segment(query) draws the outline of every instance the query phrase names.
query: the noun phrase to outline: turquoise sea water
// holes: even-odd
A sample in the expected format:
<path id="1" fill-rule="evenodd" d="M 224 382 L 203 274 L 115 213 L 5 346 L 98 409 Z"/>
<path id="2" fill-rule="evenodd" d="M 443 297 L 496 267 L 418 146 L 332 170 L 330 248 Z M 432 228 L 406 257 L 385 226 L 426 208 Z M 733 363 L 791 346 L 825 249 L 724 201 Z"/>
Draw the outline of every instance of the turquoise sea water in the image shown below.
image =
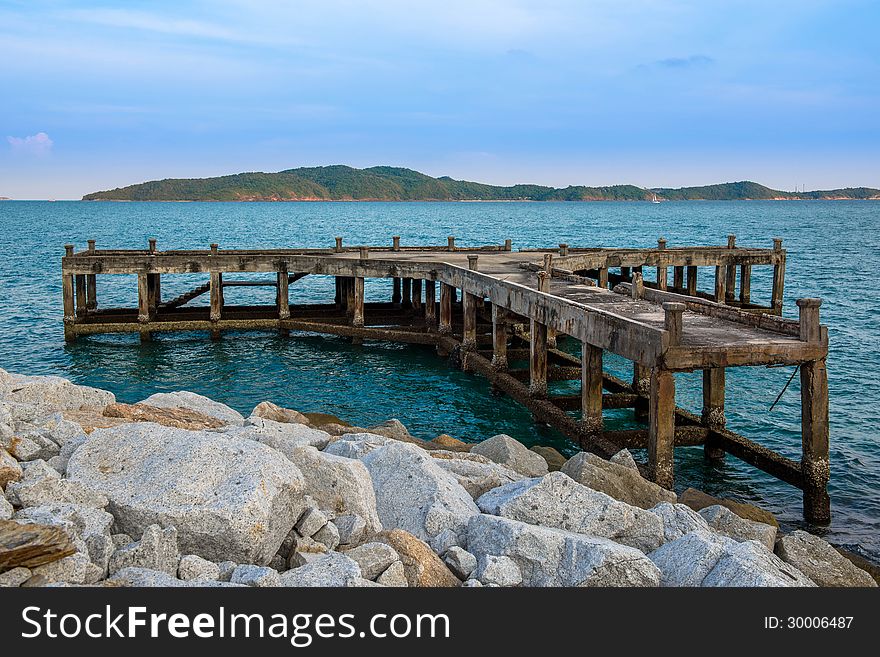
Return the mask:
<path id="1" fill-rule="evenodd" d="M 298 335 L 284 339 L 271 332 L 230 334 L 214 343 L 203 334 L 167 335 L 142 346 L 136 336 L 96 336 L 65 345 L 62 328 L 60 260 L 64 244 L 96 239 L 100 248 L 132 248 L 158 237 L 159 248 L 204 248 L 212 241 L 226 248 L 331 247 L 334 235 L 344 235 L 346 243 L 390 243 L 392 235 L 401 235 L 403 244 L 445 243 L 447 235 L 455 235 L 460 246 L 500 242 L 511 237 L 515 249 L 566 243 L 582 246 L 652 246 L 662 234 L 671 245 L 726 243 L 727 233 L 736 233 L 738 245 L 771 247 L 773 237 L 782 237 L 789 256 L 786 276 L 785 315 L 797 317 L 796 297 L 822 296 L 822 319 L 829 327 L 831 352 L 828 364 L 831 405 L 833 523 L 830 527 L 813 529 L 880 562 L 880 380 L 880 316 L 875 278 L 880 268 L 880 202 L 798 202 L 559 203 L 165 203 L 0 202 L 0 368 L 31 374 L 56 374 L 113 391 L 121 401 L 135 402 L 157 391 L 192 390 L 224 402 L 245 413 L 263 399 L 303 411 L 328 411 L 362 427 L 396 416 L 417 436 L 431 438 L 442 432 L 477 441 L 503 431 L 529 444 L 548 443 L 569 454 L 577 448 L 547 428 L 535 425 L 527 412 L 505 397 L 493 395 L 484 379 L 454 370 L 428 348 L 367 342 L 356 347 L 338 338 Z M 772 412 L 768 410 L 794 368 L 734 368 L 728 371 L 727 416 L 730 427 L 790 457 L 800 458 L 798 376 Z M 800 492 L 728 456 L 721 466 L 704 463 L 701 448 L 676 450 L 676 484 L 758 503 L 773 511 L 787 526 L 802 526 Z M 98 277 L 99 305 L 136 305 L 136 280 L 132 276 Z M 291 302 L 332 299 L 331 279 L 308 277 L 291 287 Z M 698 411 L 701 403 L 699 373 L 678 376 L 678 404 Z M 204 281 L 203 274 L 163 278 L 162 291 L 166 299 Z M 272 288 L 236 288 L 226 291 L 227 303 L 272 299 Z M 753 269 L 753 300 L 769 300 L 770 271 Z M 367 283 L 367 299 L 386 299 L 391 293 L 387 282 Z M 610 425 L 631 425 L 630 411 L 616 411 Z M 626 364 L 610 359 L 610 368 L 628 377 Z M 713 284 L 707 271 L 700 287 Z"/>

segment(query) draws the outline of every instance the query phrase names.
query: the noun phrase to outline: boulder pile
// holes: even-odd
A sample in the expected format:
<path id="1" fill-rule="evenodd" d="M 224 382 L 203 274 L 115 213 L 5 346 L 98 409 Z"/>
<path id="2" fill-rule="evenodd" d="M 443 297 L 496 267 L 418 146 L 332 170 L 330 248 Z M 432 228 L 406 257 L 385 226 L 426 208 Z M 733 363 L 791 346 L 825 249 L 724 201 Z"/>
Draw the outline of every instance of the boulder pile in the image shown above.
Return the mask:
<path id="1" fill-rule="evenodd" d="M 783 536 L 771 514 L 690 491 L 687 501 L 643 478 L 631 454 L 624 450 L 609 461 L 583 451 L 568 459 L 552 448 L 528 448 L 508 435 L 497 435 L 473 446 L 444 434 L 429 442 L 413 436 L 397 419 L 369 428 L 351 427 L 333 416 L 300 412 L 265 401 L 246 417 L 226 405 L 191 392 L 157 393 L 136 404 L 118 404 L 112 393 L 74 384 L 62 378 L 21 376 L 0 370 L 0 586 L 221 586 L 280 587 L 743 586 L 876 586 L 874 579 L 818 537 L 798 530 Z"/>

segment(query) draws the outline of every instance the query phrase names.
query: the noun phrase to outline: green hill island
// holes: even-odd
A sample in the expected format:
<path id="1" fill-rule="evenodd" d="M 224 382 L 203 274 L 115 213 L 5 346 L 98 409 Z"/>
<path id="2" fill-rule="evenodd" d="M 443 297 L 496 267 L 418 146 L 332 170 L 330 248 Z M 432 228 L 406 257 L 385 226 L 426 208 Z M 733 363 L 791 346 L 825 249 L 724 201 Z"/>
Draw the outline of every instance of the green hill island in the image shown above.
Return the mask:
<path id="1" fill-rule="evenodd" d="M 647 201 L 656 198 L 661 201 L 696 200 L 851 200 L 880 199 L 880 190 L 862 187 L 808 192 L 784 192 L 746 181 L 694 187 L 648 189 L 632 185 L 551 187 L 531 184 L 500 186 L 457 180 L 446 176 L 435 178 L 410 169 L 384 166 L 359 169 L 342 165 L 290 169 L 274 173 L 253 172 L 207 178 L 157 180 L 85 195 L 82 200 L 111 201 Z"/>

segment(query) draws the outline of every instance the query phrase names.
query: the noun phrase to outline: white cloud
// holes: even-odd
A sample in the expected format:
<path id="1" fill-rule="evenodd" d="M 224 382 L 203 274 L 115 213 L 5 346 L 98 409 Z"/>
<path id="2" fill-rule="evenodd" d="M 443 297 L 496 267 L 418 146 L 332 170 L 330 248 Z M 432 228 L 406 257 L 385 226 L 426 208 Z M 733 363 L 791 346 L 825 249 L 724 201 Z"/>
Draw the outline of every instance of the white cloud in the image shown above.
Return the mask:
<path id="1" fill-rule="evenodd" d="M 7 136 L 7 140 L 14 152 L 22 153 L 32 155 L 43 155 L 47 154 L 51 151 L 53 144 L 52 139 L 44 132 L 40 132 L 36 134 L 24 137 Z"/>

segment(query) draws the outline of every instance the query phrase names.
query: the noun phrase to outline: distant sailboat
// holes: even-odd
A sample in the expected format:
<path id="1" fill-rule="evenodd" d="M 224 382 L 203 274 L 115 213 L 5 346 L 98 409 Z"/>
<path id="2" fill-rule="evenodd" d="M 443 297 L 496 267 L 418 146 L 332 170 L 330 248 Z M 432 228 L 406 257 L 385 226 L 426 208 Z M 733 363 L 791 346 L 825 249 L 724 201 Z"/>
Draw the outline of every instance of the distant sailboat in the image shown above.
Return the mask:
<path id="1" fill-rule="evenodd" d="M 652 194 L 652 198 L 651 202 L 654 203 L 660 203 L 660 201 L 656 195 L 657 194 Z"/>

